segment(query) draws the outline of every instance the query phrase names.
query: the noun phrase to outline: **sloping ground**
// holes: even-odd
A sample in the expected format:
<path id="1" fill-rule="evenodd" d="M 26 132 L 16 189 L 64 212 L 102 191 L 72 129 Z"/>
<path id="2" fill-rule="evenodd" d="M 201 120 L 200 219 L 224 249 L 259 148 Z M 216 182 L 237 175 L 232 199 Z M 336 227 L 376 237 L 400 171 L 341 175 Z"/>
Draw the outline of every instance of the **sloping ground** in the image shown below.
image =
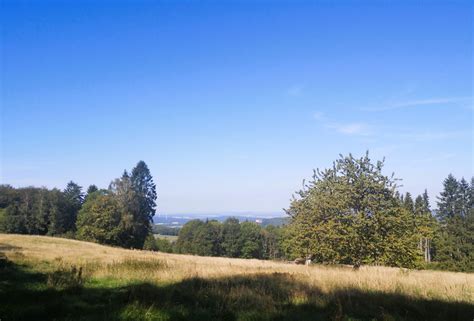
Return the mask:
<path id="1" fill-rule="evenodd" d="M 203 257 L 121 249 L 85 242 L 49 237 L 0 234 L 0 276 L 0 319 L 5 320 L 233 320 L 447 320 L 471 320 L 474 316 L 474 274 L 427 271 L 413 271 L 382 267 L 362 267 L 358 272 L 342 267 L 304 266 L 268 261 Z"/>

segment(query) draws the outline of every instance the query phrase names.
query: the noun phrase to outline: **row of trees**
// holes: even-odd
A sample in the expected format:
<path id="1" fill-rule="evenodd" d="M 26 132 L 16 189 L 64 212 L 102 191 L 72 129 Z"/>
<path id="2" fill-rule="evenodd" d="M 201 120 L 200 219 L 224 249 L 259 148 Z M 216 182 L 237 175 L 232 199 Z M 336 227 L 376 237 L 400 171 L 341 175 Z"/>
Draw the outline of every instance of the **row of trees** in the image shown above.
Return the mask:
<path id="1" fill-rule="evenodd" d="M 84 200 L 84 194 L 81 187 L 75 183 L 71 181 L 64 190 L 28 187 L 16 189 L 7 185 L 0 185 L 0 230 L 9 233 L 47 235 L 66 235 L 74 233 L 76 218 Z M 94 186 L 89 189 L 93 190 Z"/>
<path id="2" fill-rule="evenodd" d="M 86 194 L 82 192 L 82 187 L 71 181 L 64 190 L 28 187 L 16 189 L 6 185 L 0 186 L 0 231 L 11 233 L 46 235 L 57 235 L 130 248 L 142 248 L 146 238 L 150 233 L 152 218 L 155 214 L 156 188 L 149 170 L 145 162 L 141 161 L 132 170 L 130 175 L 125 171 L 121 178 L 114 180 L 107 189 L 98 189 L 94 184 L 89 187 Z"/>
<path id="3" fill-rule="evenodd" d="M 179 236 L 174 248 L 176 252 L 212 256 L 221 256 L 237 258 L 275 259 L 282 257 L 282 251 L 280 247 L 282 229 L 270 225 L 264 228 L 253 222 L 247 222 L 239 223 L 239 220 L 235 218 L 230 218 L 222 223 L 214 220 L 209 221 L 193 220 L 186 223 L 180 231 Z"/>

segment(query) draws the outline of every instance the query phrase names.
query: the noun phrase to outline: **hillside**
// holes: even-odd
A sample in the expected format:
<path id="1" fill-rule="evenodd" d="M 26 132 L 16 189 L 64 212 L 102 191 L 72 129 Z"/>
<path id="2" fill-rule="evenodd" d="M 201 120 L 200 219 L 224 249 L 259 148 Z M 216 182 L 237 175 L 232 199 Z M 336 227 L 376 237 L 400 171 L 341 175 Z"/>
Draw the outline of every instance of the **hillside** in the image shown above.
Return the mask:
<path id="1" fill-rule="evenodd" d="M 358 271 L 343 267 L 311 266 L 298 266 L 281 262 L 191 256 L 122 249 L 79 241 L 49 237 L 0 234 L 0 318 L 6 320 L 267 320 L 471 320 L 474 313 L 474 274 L 426 271 L 412 271 L 383 267 L 363 267 Z"/>

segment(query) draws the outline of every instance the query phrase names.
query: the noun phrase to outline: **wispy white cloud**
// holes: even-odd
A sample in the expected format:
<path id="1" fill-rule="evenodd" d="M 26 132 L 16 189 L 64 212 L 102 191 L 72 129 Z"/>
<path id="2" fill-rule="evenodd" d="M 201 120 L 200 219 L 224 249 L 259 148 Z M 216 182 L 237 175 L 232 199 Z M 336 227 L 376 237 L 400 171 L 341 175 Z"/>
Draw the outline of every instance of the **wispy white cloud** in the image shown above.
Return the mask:
<path id="1" fill-rule="evenodd" d="M 443 98 L 434 98 L 426 99 L 410 100 L 392 103 L 388 104 L 384 106 L 371 108 L 365 108 L 362 110 L 369 111 L 373 111 L 375 112 L 392 110 L 406 108 L 413 108 L 422 106 L 437 105 L 444 104 L 452 106 L 453 104 L 463 106 L 463 103 L 467 103 L 472 101 L 472 97 L 447 97 Z"/>
<path id="2" fill-rule="evenodd" d="M 318 112 L 313 113 L 313 118 L 319 122 L 323 124 L 324 127 L 334 130 L 339 133 L 347 135 L 361 135 L 365 136 L 370 135 L 370 129 L 368 125 L 364 123 L 354 122 L 346 123 L 334 122 L 329 119 L 324 113 L 318 111 Z"/>
<path id="3" fill-rule="evenodd" d="M 361 123 L 330 123 L 332 124 L 327 124 L 326 127 L 333 129 L 342 134 L 351 135 L 363 135 L 365 136 L 370 134 L 370 131 L 367 124 Z"/>

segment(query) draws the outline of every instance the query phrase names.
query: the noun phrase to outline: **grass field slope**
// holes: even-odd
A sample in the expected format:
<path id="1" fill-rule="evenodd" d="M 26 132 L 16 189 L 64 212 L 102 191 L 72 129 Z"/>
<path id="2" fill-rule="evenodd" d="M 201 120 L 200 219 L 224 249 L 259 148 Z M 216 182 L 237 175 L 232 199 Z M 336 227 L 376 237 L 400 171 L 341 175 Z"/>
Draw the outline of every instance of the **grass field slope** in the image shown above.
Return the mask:
<path id="1" fill-rule="evenodd" d="M 363 267 L 356 271 L 346 267 L 315 266 L 298 266 L 281 262 L 203 257 L 121 249 L 72 240 L 40 236 L 27 236 L 0 234 L 0 320 L 266 320 L 472 320 L 474 316 L 474 274 L 427 271 L 418 271 L 381 267 Z"/>

